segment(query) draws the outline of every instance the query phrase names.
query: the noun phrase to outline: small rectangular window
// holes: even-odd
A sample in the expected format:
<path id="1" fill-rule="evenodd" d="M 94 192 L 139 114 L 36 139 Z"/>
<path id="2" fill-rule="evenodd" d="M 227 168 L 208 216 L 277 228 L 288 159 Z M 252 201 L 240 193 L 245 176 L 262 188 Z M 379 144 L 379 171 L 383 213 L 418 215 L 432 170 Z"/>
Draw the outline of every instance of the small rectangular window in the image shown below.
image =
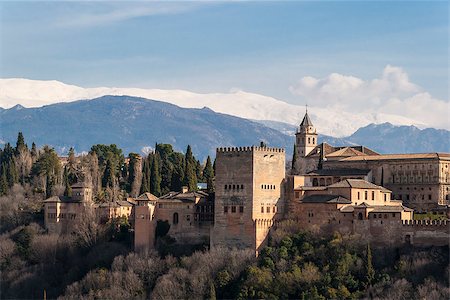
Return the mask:
<path id="1" fill-rule="evenodd" d="M 375 193 L 376 192 L 372 191 L 372 199 L 374 202 L 375 198 Z"/>
<path id="2" fill-rule="evenodd" d="M 270 213 L 270 207 L 267 207 L 266 210 L 267 213 Z"/>
<path id="3" fill-rule="evenodd" d="M 236 213 L 236 206 L 232 206 L 231 208 L 231 212 L 234 213 Z"/>
<path id="4" fill-rule="evenodd" d="M 224 206 L 224 213 L 228 213 L 228 206 Z"/>
<path id="5" fill-rule="evenodd" d="M 244 207 L 242 206 L 239 207 L 239 212 L 242 213 L 244 212 Z"/>
<path id="6" fill-rule="evenodd" d="M 264 208 L 265 207 L 261 206 L 261 213 L 264 213 Z"/>
<path id="7" fill-rule="evenodd" d="M 368 191 L 365 191 L 365 200 L 368 200 Z"/>

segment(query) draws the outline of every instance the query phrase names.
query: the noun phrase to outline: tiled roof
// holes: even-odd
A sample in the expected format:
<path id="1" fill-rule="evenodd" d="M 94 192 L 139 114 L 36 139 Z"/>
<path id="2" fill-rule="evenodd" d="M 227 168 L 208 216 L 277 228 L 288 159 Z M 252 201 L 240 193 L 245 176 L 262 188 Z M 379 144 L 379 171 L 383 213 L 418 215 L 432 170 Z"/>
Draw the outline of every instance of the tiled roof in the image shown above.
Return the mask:
<path id="1" fill-rule="evenodd" d="M 324 143 L 318 145 L 305 157 L 313 157 L 320 156 L 320 151 L 323 151 L 323 153 L 325 156 L 328 155 L 328 154 L 336 151 L 336 149 L 332 146 L 324 142 Z M 323 147 L 323 150 L 322 149 Z"/>
<path id="2" fill-rule="evenodd" d="M 341 149 L 326 155 L 328 157 L 340 157 L 344 156 L 348 157 L 359 156 L 366 156 L 368 155 L 364 153 L 354 149 L 350 147 L 346 147 Z"/>
<path id="3" fill-rule="evenodd" d="M 118 201 L 115 202 L 120 206 L 123 206 L 132 207 L 133 205 L 127 201 L 120 200 Z"/>
<path id="4" fill-rule="evenodd" d="M 331 185 L 327 187 L 330 188 L 353 188 L 372 189 L 376 189 L 381 190 L 386 192 L 390 192 L 389 190 L 381 186 L 376 185 L 365 180 L 361 179 L 346 179 Z"/>
<path id="5" fill-rule="evenodd" d="M 78 203 L 83 202 L 78 200 L 73 200 L 72 198 L 64 196 L 53 196 L 43 201 L 45 203 L 59 202 L 68 203 Z"/>
<path id="6" fill-rule="evenodd" d="M 137 198 L 136 199 L 136 200 L 147 201 L 154 201 L 159 200 L 157 199 L 159 198 L 154 195 L 148 192 L 142 194 Z"/>
<path id="7" fill-rule="evenodd" d="M 373 155 L 350 157 L 342 159 L 341 161 L 362 161 L 385 160 L 392 160 L 415 159 L 450 159 L 450 153 L 418 153 L 414 154 L 393 154 Z"/>
<path id="8" fill-rule="evenodd" d="M 301 200 L 302 203 L 326 203 L 345 204 L 351 204 L 351 201 L 341 196 L 333 195 L 311 195 L 306 197 Z"/>
<path id="9" fill-rule="evenodd" d="M 372 171 L 368 169 L 322 169 L 320 170 L 315 170 L 308 173 L 307 174 L 307 175 L 328 176 L 342 176 L 363 175 L 367 175 Z"/>
<path id="10" fill-rule="evenodd" d="M 370 212 L 368 213 L 375 213 L 390 212 L 394 212 L 411 211 L 415 211 L 412 209 L 402 205 L 400 206 L 373 206 L 374 209 Z"/>

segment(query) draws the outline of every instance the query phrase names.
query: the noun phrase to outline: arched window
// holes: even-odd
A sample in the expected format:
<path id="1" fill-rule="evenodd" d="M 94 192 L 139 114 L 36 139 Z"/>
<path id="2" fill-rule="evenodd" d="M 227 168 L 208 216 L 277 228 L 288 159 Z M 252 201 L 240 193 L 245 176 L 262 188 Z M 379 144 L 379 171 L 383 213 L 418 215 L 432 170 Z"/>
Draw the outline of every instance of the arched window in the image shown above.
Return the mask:
<path id="1" fill-rule="evenodd" d="M 179 217 L 178 213 L 174 213 L 173 216 L 173 224 L 178 224 L 179 221 Z"/>
<path id="2" fill-rule="evenodd" d="M 313 145 L 315 142 L 315 138 L 313 138 Z"/>
<path id="3" fill-rule="evenodd" d="M 358 214 L 358 220 L 362 220 L 363 218 L 363 216 L 361 212 L 359 213 Z"/>
<path id="4" fill-rule="evenodd" d="M 320 186 L 325 186 L 325 179 L 324 178 L 320 178 L 319 183 L 320 181 Z"/>
<path id="5" fill-rule="evenodd" d="M 317 178 L 313 178 L 313 186 L 318 186 L 319 184 L 318 183 L 318 179 Z"/>
<path id="6" fill-rule="evenodd" d="M 309 136 L 308 138 L 308 144 L 312 143 L 311 142 L 311 140 Z"/>

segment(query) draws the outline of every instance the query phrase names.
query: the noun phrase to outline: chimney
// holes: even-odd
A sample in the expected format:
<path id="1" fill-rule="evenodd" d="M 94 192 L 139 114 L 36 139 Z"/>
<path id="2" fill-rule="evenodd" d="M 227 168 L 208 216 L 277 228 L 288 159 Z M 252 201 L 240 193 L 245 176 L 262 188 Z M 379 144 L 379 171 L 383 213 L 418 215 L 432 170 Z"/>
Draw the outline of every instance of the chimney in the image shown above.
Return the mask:
<path id="1" fill-rule="evenodd" d="M 181 188 L 182 193 L 187 193 L 189 190 L 187 186 L 182 186 L 182 190 Z"/>

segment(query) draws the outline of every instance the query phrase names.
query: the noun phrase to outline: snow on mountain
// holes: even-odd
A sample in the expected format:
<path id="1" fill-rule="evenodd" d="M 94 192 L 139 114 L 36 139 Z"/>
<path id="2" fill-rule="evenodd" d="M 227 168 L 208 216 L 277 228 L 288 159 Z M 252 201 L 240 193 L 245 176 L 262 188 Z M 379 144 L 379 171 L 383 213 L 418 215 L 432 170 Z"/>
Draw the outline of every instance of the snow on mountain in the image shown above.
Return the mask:
<path id="1" fill-rule="evenodd" d="M 44 81 L 13 78 L 8 79 L 0 79 L 0 107 L 9 108 L 17 104 L 27 107 L 38 107 L 49 104 L 101 97 L 105 95 L 127 95 L 162 101 L 186 108 L 199 108 L 208 107 L 217 112 L 255 120 L 274 121 L 297 125 L 301 120 L 305 111 L 305 107 L 291 104 L 263 95 L 241 91 L 236 91 L 228 93 L 211 93 L 203 94 L 182 90 L 172 90 L 104 87 L 92 88 L 84 88 L 72 85 L 68 85 L 58 81 Z M 348 136 L 359 128 L 372 123 L 378 124 L 387 122 L 397 125 L 415 125 L 423 128 L 427 125 L 402 116 L 378 113 L 356 114 L 339 110 L 310 106 L 309 113 L 316 127 L 323 134 L 339 137 Z"/>

